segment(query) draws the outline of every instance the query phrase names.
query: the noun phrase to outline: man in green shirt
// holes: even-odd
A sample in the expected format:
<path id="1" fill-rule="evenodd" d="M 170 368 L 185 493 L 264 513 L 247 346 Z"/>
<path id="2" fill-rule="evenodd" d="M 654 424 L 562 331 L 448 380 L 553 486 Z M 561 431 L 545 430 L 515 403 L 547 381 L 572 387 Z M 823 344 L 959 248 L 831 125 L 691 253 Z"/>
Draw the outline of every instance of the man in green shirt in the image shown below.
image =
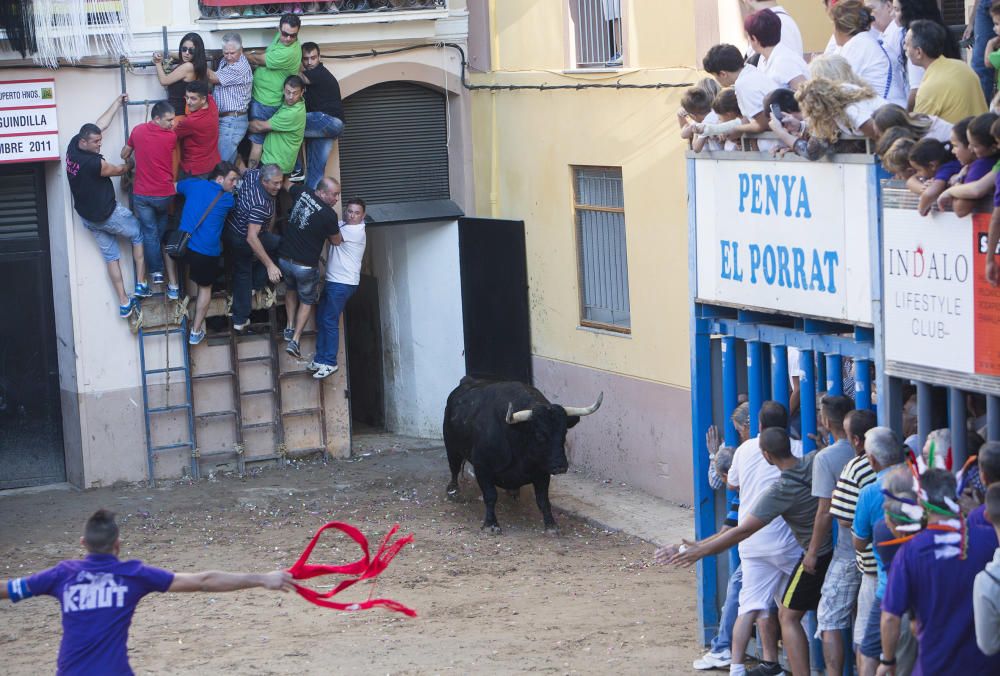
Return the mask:
<path id="1" fill-rule="evenodd" d="M 279 24 L 279 30 L 263 55 L 253 51 L 246 54 L 248 59 L 256 68 L 254 72 L 252 95 L 249 110 L 249 120 L 269 120 L 282 105 L 283 88 L 288 77 L 300 73 L 302 56 L 298 38 L 301 22 L 297 15 L 289 13 L 282 15 Z M 265 136 L 261 133 L 255 133 L 251 123 L 250 132 L 252 147 L 249 162 L 250 169 L 257 166 L 260 162 Z"/>
<path id="2" fill-rule="evenodd" d="M 285 175 L 290 174 L 295 165 L 296 157 L 302 144 L 306 120 L 305 104 L 303 100 L 304 83 L 298 75 L 291 75 L 284 82 L 282 104 L 268 120 L 254 120 L 249 123 L 250 132 L 266 134 L 263 145 L 262 160 L 263 164 L 278 164 Z"/>

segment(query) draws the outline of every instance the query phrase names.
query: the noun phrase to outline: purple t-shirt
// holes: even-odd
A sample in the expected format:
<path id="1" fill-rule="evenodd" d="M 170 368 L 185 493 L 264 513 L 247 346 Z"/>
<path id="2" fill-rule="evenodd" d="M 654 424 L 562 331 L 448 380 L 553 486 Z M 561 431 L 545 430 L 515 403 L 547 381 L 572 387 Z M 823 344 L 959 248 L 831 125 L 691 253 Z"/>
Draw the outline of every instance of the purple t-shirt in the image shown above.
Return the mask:
<path id="1" fill-rule="evenodd" d="M 923 531 L 900 548 L 893 560 L 881 609 L 898 616 L 911 609 L 918 624 L 919 655 L 913 671 L 913 676 L 930 676 L 940 674 L 1000 674 L 1000 653 L 989 658 L 980 651 L 974 640 L 975 632 L 972 598 L 974 577 L 992 560 L 996 544 L 996 537 L 982 528 L 968 528 L 967 558 L 936 558 L 936 551 L 940 546 L 934 540 L 952 534 L 939 531 Z"/>
<path id="2" fill-rule="evenodd" d="M 961 163 L 957 160 L 952 160 L 941 165 L 938 169 L 934 176 L 934 180 L 939 180 L 947 182 L 949 179 L 960 171 L 962 167 Z"/>
<path id="3" fill-rule="evenodd" d="M 132 674 L 127 657 L 127 643 L 128 631 L 136 605 L 148 592 L 166 592 L 175 578 L 172 572 L 148 566 L 137 560 L 121 562 L 112 554 L 89 554 L 85 559 L 64 561 L 51 568 L 25 578 L 11 580 L 8 586 L 12 601 L 16 602 L 32 596 L 48 595 L 60 600 L 63 628 L 63 635 L 58 656 L 57 671 L 59 675 L 84 674 Z"/>
<path id="4" fill-rule="evenodd" d="M 993 525 L 986 519 L 985 510 L 985 504 L 977 507 L 970 512 L 967 518 L 968 527 L 980 527 L 993 529 Z"/>
<path id="5" fill-rule="evenodd" d="M 997 162 L 997 157 L 987 157 L 985 158 L 978 158 L 971 163 L 962 182 L 967 184 L 974 182 L 985 176 L 992 171 L 994 166 Z"/>

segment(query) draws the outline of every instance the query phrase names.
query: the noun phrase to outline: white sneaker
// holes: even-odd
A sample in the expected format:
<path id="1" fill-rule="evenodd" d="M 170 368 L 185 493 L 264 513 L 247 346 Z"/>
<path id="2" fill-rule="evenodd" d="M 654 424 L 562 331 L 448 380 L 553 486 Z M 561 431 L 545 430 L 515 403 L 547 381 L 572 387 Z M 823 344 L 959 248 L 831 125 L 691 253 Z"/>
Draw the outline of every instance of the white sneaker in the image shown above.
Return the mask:
<path id="1" fill-rule="evenodd" d="M 320 364 L 318 370 L 313 374 L 313 378 L 318 379 L 323 379 L 331 375 L 337 371 L 339 367 L 335 365 Z"/>
<path id="2" fill-rule="evenodd" d="M 709 652 L 693 662 L 693 668 L 697 670 L 706 670 L 729 667 L 732 658 L 730 650 L 725 650 L 717 653 Z"/>

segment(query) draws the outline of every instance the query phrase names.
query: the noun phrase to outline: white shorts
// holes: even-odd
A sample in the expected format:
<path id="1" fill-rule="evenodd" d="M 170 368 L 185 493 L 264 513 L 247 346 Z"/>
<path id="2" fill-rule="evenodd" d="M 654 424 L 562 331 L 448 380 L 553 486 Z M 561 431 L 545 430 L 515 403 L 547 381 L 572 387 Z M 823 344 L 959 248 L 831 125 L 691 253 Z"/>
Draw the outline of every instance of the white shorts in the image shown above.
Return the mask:
<path id="1" fill-rule="evenodd" d="M 855 646 L 860 646 L 864 638 L 867 625 L 867 619 L 871 611 L 871 607 L 875 600 L 875 595 L 877 587 L 877 575 L 863 574 L 858 594 L 854 628 L 853 639 Z"/>
<path id="2" fill-rule="evenodd" d="M 743 573 L 743 584 L 739 597 L 739 615 L 757 611 L 764 611 L 765 616 L 773 604 L 777 602 L 797 564 L 798 559 L 785 556 L 775 556 L 773 557 L 759 557 L 743 558 L 741 562 Z"/>

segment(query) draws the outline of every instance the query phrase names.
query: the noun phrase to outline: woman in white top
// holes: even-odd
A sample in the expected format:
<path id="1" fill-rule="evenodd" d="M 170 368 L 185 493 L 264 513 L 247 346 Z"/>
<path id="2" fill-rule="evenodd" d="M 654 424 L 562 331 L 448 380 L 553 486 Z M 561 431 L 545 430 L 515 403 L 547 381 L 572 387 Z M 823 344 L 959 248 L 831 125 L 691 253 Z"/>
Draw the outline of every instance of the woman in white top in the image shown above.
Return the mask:
<path id="1" fill-rule="evenodd" d="M 926 136 L 937 140 L 943 143 L 949 143 L 953 125 L 937 116 L 915 113 L 908 113 L 903 107 L 890 103 L 880 108 L 874 113 L 872 120 L 880 137 L 886 130 L 896 127 L 907 130 L 916 139 L 920 139 Z"/>
<path id="2" fill-rule="evenodd" d="M 801 110 L 805 117 L 808 130 L 811 136 L 831 144 L 836 142 L 841 134 L 866 137 L 876 141 L 877 136 L 872 117 L 876 110 L 887 103 L 869 87 L 843 82 L 837 82 L 821 77 L 814 77 L 803 85 L 796 94 Z"/>
<path id="3" fill-rule="evenodd" d="M 751 46 L 761 57 L 757 68 L 776 83 L 784 87 L 796 90 L 808 78 L 808 68 L 803 58 L 781 43 L 782 24 L 777 14 L 770 9 L 764 9 L 753 13 L 746 18 L 744 26 Z"/>
<path id="4" fill-rule="evenodd" d="M 892 65 L 890 57 L 886 49 L 870 30 L 875 18 L 860 0 L 842 0 L 831 8 L 830 13 L 834 26 L 834 36 L 839 48 L 839 54 L 845 58 L 859 78 L 868 84 L 876 94 L 886 99 L 904 105 L 906 101 L 905 89 Z"/>
<path id="5" fill-rule="evenodd" d="M 922 75 L 922 68 L 920 73 L 914 73 L 917 85 L 911 84 L 907 61 L 904 50 L 904 32 L 902 26 L 897 22 L 892 0 L 868 0 L 867 5 L 873 17 L 872 31 L 877 31 L 879 40 L 889 56 L 893 71 L 893 77 L 901 92 L 908 98 L 910 88 L 918 86 Z M 894 96 L 889 99 L 905 107 L 907 103 L 893 100 Z"/>

